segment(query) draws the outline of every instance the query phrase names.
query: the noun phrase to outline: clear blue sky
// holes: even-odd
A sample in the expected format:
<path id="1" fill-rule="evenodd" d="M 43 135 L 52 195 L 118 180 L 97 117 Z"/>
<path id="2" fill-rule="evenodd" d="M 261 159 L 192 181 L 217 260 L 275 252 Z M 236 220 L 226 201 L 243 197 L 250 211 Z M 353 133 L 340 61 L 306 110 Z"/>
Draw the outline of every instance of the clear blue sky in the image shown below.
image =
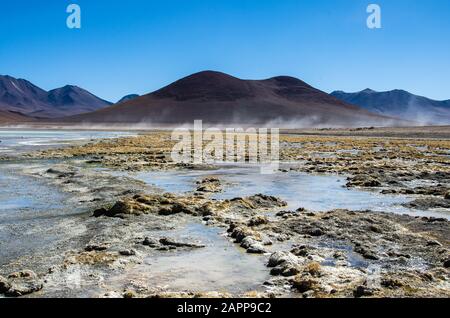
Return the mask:
<path id="1" fill-rule="evenodd" d="M 379 91 L 400 88 L 436 99 L 450 99 L 450 1 L 443 0 L 251 0 L 16 0 L 0 2 L 0 73 L 27 79 L 47 90 L 71 83 L 80 86 L 103 98 L 114 101 L 129 93 L 148 93 L 181 77 L 197 71 L 209 69 L 218 70 L 243 78 L 258 79 L 279 75 L 296 76 L 327 92 L 335 90 L 356 91 L 369 87 Z M 371 3 L 381 4 L 383 29 L 371 30 L 366 27 L 366 6 Z M 71 30 L 66 27 L 66 6 L 71 3 L 78 3 L 82 10 L 82 30 Z"/>

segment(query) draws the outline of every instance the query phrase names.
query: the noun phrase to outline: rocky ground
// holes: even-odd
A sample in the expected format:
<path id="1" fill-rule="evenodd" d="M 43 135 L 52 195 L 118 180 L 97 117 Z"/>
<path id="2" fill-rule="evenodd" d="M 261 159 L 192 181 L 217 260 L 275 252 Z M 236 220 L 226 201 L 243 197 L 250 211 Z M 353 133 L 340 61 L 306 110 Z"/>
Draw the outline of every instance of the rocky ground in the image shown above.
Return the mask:
<path id="1" fill-rule="evenodd" d="M 213 166 L 194 166 L 171 163 L 170 151 L 173 144 L 168 133 L 156 132 L 136 137 L 92 142 L 86 145 L 28 154 L 17 160 L 57 160 L 51 164 L 27 169 L 25 173 L 40 178 L 72 195 L 74 202 L 85 205 L 86 213 L 77 220 L 84 228 L 74 234 L 68 230 L 68 239 L 50 250 L 30 255 L 0 269 L 0 293 L 6 296 L 48 297 L 65 296 L 88 297 L 324 297 L 450 297 L 449 268 L 450 264 L 449 241 L 450 227 L 447 218 L 419 217 L 367 211 L 334 210 L 330 211 L 309 211 L 299 207 L 288 209 L 283 199 L 260 194 L 228 200 L 213 199 L 212 195 L 229 186 L 217 176 L 197 180 L 194 191 L 181 195 L 159 191 L 131 178 L 114 176 L 102 168 L 123 171 L 194 169 L 214 169 Z M 281 136 L 281 161 L 296 163 L 294 168 L 282 169 L 282 174 L 293 170 L 311 173 L 340 174 L 348 178 L 347 187 L 366 189 L 388 194 L 407 194 L 415 198 L 407 204 L 410 208 L 448 210 L 450 206 L 450 141 L 446 139 L 419 139 L 285 134 Z M 151 276 L 156 269 L 147 263 L 172 254 L 189 259 L 203 250 L 213 258 L 218 248 L 199 235 L 181 235 L 188 224 L 195 224 L 206 229 L 217 229 L 217 235 L 223 233 L 234 249 L 244 251 L 268 276 L 236 291 L 210 288 L 173 287 L 161 278 L 164 272 Z M 191 267 L 200 266 L 204 260 L 199 258 Z"/>

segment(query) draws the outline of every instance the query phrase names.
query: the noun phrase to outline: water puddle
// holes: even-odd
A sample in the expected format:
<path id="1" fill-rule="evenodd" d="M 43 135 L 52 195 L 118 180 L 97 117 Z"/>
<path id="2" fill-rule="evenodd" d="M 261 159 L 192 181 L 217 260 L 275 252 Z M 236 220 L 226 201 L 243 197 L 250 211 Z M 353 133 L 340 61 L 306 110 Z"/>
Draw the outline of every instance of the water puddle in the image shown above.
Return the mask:
<path id="1" fill-rule="evenodd" d="M 171 251 L 159 253 L 156 257 L 152 255 L 146 258 L 144 262 L 124 274 L 113 278 L 112 284 L 119 288 L 125 282 L 140 282 L 147 286 L 154 286 L 170 291 L 188 291 L 197 292 L 214 291 L 234 293 L 243 293 L 248 291 L 259 290 L 263 288 L 261 284 L 270 277 L 269 273 L 265 265 L 267 261 L 265 257 L 247 254 L 243 249 L 237 247 L 222 233 L 223 229 L 208 227 L 199 223 L 189 223 L 182 229 L 168 233 L 159 233 L 163 236 L 170 234 L 170 237 L 181 241 L 200 242 L 206 247 L 197 249 L 184 251 Z"/>
<path id="2" fill-rule="evenodd" d="M 442 211 L 421 211 L 409 209 L 400 204 L 412 201 L 411 197 L 399 195 L 386 195 L 375 192 L 355 189 L 349 189 L 345 187 L 346 181 L 344 176 L 320 175 L 313 175 L 299 172 L 281 173 L 266 175 L 260 174 L 259 168 L 246 166 L 224 166 L 217 170 L 209 171 L 157 171 L 136 173 L 131 176 L 169 192 L 182 194 L 196 190 L 196 182 L 206 176 L 215 176 L 227 183 L 223 192 L 212 195 L 217 199 L 229 199 L 262 193 L 279 197 L 288 202 L 290 209 L 296 209 L 300 207 L 315 211 L 327 211 L 335 209 L 368 210 L 412 215 L 417 216 L 433 216 L 442 217 Z"/>

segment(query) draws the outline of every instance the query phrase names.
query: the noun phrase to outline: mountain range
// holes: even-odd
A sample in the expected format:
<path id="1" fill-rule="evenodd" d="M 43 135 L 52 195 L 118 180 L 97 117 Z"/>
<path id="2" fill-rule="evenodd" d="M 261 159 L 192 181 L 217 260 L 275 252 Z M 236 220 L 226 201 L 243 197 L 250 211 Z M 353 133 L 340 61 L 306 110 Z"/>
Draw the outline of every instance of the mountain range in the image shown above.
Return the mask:
<path id="1" fill-rule="evenodd" d="M 34 118 L 54 118 L 91 112 L 111 105 L 111 103 L 102 99 L 79 87 L 69 85 L 49 91 L 44 90 L 24 79 L 19 79 L 9 76 L 0 76 L 0 111 L 15 112 L 15 113 Z"/>
<path id="2" fill-rule="evenodd" d="M 36 121 L 70 123 L 84 123 L 101 124 L 114 123 L 129 124 L 142 123 L 160 125 L 173 125 L 189 123 L 201 118 L 205 123 L 216 124 L 271 124 L 297 127 L 382 125 L 450 124 L 450 101 L 436 101 L 401 90 L 379 92 L 369 89 L 354 93 L 339 91 L 327 94 L 294 77 L 280 76 L 262 80 L 244 80 L 220 72 L 204 71 L 186 77 L 154 92 L 141 96 L 134 94 L 127 95 L 114 104 L 102 99 L 79 87 L 68 85 L 48 92 L 25 80 L 7 76 L 0 76 L 0 122 L 23 122 Z"/>
<path id="3" fill-rule="evenodd" d="M 61 119 L 65 122 L 86 123 L 150 123 L 158 125 L 170 125 L 191 123 L 195 120 L 200 119 L 209 124 L 263 124 L 268 123 L 298 126 L 341 125 L 381 124 L 392 119 L 368 111 L 342 101 L 319 90 L 296 78 L 285 76 L 281 76 L 263 80 L 244 80 L 223 73 L 212 71 L 204 71 L 183 78 L 157 91 L 90 113 Z"/>
<path id="4" fill-rule="evenodd" d="M 423 124 L 450 124 L 450 100 L 440 101 L 433 100 L 422 96 L 415 95 L 403 90 L 395 90 L 383 92 L 378 92 L 370 89 L 366 89 L 362 91 L 354 93 L 348 93 L 341 91 L 334 91 L 331 95 L 345 102 L 359 106 L 369 111 L 387 116 L 399 118 Z"/>

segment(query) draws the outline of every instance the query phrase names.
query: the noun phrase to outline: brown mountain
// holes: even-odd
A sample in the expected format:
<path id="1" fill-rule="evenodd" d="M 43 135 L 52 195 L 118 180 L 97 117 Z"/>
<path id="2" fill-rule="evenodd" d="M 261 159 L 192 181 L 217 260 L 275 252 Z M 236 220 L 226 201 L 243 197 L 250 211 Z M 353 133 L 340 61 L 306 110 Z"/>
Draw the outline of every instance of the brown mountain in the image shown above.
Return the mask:
<path id="1" fill-rule="evenodd" d="M 177 81 L 168 86 L 149 94 L 88 114 L 66 118 L 65 121 L 91 123 L 150 123 L 162 125 L 171 125 L 187 123 L 191 123 L 195 120 L 200 119 L 209 124 L 230 124 L 234 123 L 243 125 L 252 124 L 290 124 L 298 126 L 333 125 L 355 126 L 365 124 L 381 124 L 390 118 L 377 115 L 339 100 L 315 88 L 296 78 L 284 76 L 261 80 L 242 80 L 220 72 L 206 71 L 197 73 Z"/>
<path id="2" fill-rule="evenodd" d="M 112 104 L 97 97 L 85 90 L 75 86 L 67 86 L 53 90 L 48 92 L 23 79 L 19 79 L 9 76 L 0 76 L 0 110 L 17 112 L 28 116 L 46 118 L 55 118 L 91 112 L 111 105 Z"/>
<path id="3" fill-rule="evenodd" d="M 30 117 L 28 117 L 20 113 L 8 111 L 1 111 L 0 109 L 0 122 L 1 124 L 10 123 L 14 123 L 31 122 L 35 121 L 35 119 Z"/>

